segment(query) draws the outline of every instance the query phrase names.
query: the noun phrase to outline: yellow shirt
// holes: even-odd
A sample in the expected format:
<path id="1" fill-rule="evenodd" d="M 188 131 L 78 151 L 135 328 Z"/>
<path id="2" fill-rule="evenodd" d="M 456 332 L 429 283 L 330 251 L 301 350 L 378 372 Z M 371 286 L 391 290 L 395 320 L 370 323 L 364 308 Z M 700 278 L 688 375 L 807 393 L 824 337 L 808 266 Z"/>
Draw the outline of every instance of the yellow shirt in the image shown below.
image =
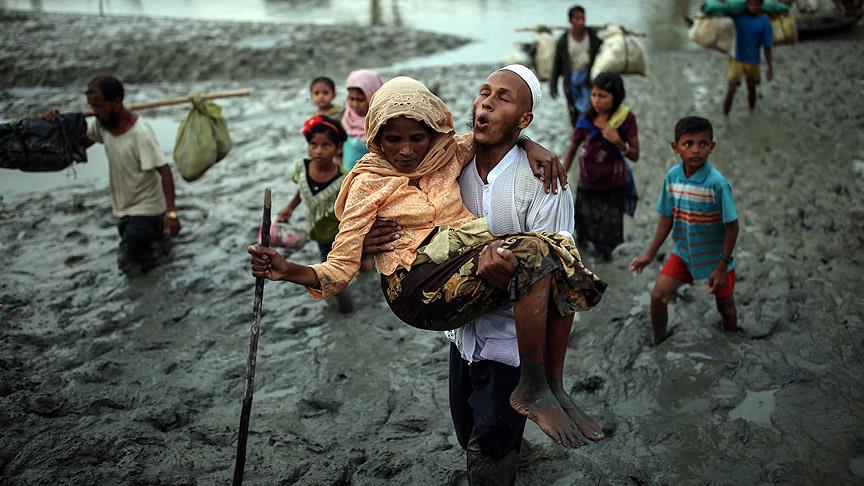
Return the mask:
<path id="1" fill-rule="evenodd" d="M 417 250 L 430 233 L 440 226 L 459 227 L 463 224 L 476 218 L 462 203 L 458 181 L 462 169 L 473 157 L 471 134 L 456 136 L 458 149 L 456 157 L 442 168 L 419 179 L 415 185 L 405 176 L 383 176 L 367 173 L 356 175 L 352 188 L 352 193 L 348 195 L 333 248 L 325 262 L 311 266 L 318 278 L 321 289 L 307 289 L 313 298 L 320 299 L 333 295 L 344 289 L 359 270 L 364 239 L 376 219 L 392 221 L 401 226 L 400 238 L 393 243 L 396 250 L 375 255 L 376 266 L 381 275 L 390 275 L 399 267 L 410 269 L 416 257 Z"/>

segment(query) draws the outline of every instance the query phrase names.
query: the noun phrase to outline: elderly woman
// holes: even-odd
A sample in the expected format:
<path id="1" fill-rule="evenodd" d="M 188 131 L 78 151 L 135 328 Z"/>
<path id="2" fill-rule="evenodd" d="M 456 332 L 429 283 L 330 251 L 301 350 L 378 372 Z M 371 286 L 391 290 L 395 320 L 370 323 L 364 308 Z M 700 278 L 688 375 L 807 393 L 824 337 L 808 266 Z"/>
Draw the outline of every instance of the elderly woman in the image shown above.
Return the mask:
<path id="1" fill-rule="evenodd" d="M 552 354 L 562 363 L 547 363 L 555 368 L 563 364 L 564 352 L 549 353 L 545 342 L 547 321 L 572 320 L 574 311 L 588 309 L 600 301 L 606 285 L 582 265 L 577 250 L 566 236 L 541 233 L 521 233 L 499 237 L 520 262 L 508 290 L 498 290 L 476 274 L 479 252 L 494 239 L 483 220 L 477 220 L 462 203 L 457 178 L 472 156 L 470 136 L 455 136 L 452 116 L 444 103 L 419 82 L 402 76 L 386 82 L 372 99 L 365 126 L 370 153 L 363 157 L 344 181 L 335 208 L 341 227 L 326 262 L 309 266 L 288 262 L 272 249 L 249 246 L 253 276 L 287 281 L 306 286 L 312 297 L 323 298 L 342 290 L 359 270 L 363 240 L 377 218 L 392 220 L 402 228 L 394 251 L 376 255 L 376 266 L 381 274 L 384 295 L 395 315 L 408 324 L 424 330 L 450 330 L 513 300 L 520 354 L 520 382 L 511 395 L 511 405 L 520 413 L 535 421 L 546 434 L 566 447 L 580 445 L 579 432 L 548 387 L 546 371 L 546 354 Z"/>

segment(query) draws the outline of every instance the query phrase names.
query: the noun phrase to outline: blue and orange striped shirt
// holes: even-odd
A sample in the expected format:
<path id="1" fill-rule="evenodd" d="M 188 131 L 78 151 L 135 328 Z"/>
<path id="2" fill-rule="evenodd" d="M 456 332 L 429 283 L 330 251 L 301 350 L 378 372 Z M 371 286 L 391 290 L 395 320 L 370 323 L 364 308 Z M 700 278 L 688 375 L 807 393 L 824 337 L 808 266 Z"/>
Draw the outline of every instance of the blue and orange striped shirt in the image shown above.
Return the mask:
<path id="1" fill-rule="evenodd" d="M 674 253 L 683 260 L 694 279 L 708 278 L 721 261 L 726 225 L 738 219 L 730 183 L 707 161 L 690 179 L 686 175 L 683 162 L 676 165 L 667 172 L 662 190 L 658 199 L 657 210 L 662 216 L 671 217 L 673 221 L 671 232 L 675 246 Z M 728 270 L 732 270 L 735 265 L 734 260 L 729 266 Z"/>

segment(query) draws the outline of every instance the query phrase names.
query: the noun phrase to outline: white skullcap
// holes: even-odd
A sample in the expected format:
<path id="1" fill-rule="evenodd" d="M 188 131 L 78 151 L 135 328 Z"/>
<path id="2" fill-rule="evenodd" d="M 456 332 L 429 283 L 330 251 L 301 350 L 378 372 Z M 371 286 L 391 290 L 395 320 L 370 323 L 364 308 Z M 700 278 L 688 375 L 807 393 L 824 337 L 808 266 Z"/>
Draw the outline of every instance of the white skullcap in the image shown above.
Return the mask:
<path id="1" fill-rule="evenodd" d="M 532 105 L 531 110 L 533 111 L 541 101 L 542 95 L 540 81 L 531 69 L 521 64 L 511 64 L 498 70 L 507 70 L 512 72 L 519 76 L 527 85 L 531 92 L 532 98 Z"/>

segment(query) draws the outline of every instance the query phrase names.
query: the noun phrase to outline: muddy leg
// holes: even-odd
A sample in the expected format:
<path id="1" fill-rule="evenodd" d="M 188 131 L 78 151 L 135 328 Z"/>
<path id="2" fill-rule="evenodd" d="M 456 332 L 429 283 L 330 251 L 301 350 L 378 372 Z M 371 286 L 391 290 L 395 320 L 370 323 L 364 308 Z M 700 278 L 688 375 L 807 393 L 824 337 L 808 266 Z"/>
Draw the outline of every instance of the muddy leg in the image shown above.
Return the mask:
<path id="1" fill-rule="evenodd" d="M 514 303 L 518 347 L 520 356 L 520 380 L 510 397 L 511 406 L 518 412 L 536 423 L 542 431 L 559 444 L 570 447 L 577 447 L 584 443 L 576 427 L 561 407 L 557 399 L 548 386 L 544 361 L 548 311 L 550 295 L 551 274 L 536 283 L 529 293 Z"/>
<path id="2" fill-rule="evenodd" d="M 748 104 L 751 111 L 755 109 L 757 99 L 756 90 L 756 84 L 748 82 L 747 86 L 748 96 Z"/>
<path id="3" fill-rule="evenodd" d="M 563 317 L 553 308 L 550 308 L 547 324 L 546 353 L 547 381 L 552 391 L 562 408 L 585 437 L 593 441 L 601 440 L 605 437 L 600 426 L 577 406 L 570 395 L 565 391 L 563 383 L 563 370 L 573 319 L 573 314 Z"/>
<path id="4" fill-rule="evenodd" d="M 667 336 L 667 323 L 668 319 L 667 308 L 668 303 L 675 294 L 675 292 L 682 282 L 667 275 L 660 274 L 651 293 L 651 316 L 654 339 L 655 346 L 663 342 Z"/>
<path id="5" fill-rule="evenodd" d="M 730 113 L 736 89 L 737 89 L 737 82 L 728 82 L 728 88 L 727 93 L 723 105 L 723 111 L 724 115 L 728 115 Z"/>
<path id="6" fill-rule="evenodd" d="M 737 311 L 734 300 L 734 297 L 730 295 L 729 297 L 723 298 L 717 298 L 716 301 L 717 308 L 721 316 L 724 330 L 732 332 L 736 331 L 738 329 L 737 324 Z"/>

